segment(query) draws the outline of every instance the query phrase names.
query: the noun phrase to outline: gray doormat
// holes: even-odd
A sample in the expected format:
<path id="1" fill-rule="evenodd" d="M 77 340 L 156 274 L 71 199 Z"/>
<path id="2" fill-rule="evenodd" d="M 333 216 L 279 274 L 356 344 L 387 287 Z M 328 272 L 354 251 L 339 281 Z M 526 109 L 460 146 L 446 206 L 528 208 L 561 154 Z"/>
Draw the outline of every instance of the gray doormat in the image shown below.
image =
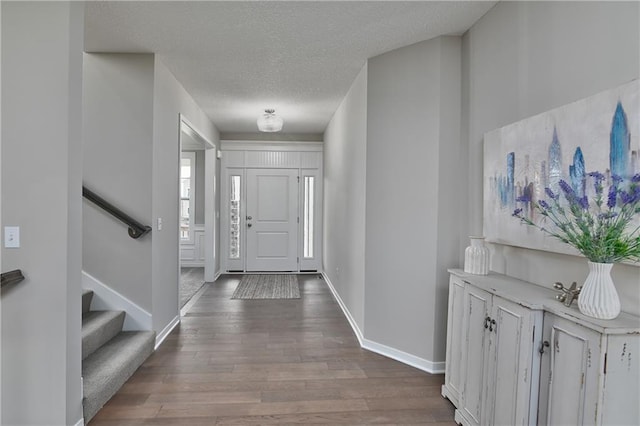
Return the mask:
<path id="1" fill-rule="evenodd" d="M 262 274 L 260 275 L 244 275 L 233 294 L 231 299 L 300 299 L 297 275 L 280 275 Z"/>

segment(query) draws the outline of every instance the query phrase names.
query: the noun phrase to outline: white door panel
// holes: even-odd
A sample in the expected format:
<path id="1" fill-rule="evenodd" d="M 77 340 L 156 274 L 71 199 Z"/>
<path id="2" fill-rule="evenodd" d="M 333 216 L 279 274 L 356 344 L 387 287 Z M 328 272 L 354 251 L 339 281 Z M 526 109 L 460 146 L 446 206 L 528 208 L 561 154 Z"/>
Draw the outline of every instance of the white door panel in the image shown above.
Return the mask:
<path id="1" fill-rule="evenodd" d="M 297 237 L 298 221 L 297 217 L 298 197 L 298 171 L 294 169 L 247 169 L 247 193 L 246 226 L 247 250 L 246 271 L 294 271 L 298 270 L 297 261 Z"/>

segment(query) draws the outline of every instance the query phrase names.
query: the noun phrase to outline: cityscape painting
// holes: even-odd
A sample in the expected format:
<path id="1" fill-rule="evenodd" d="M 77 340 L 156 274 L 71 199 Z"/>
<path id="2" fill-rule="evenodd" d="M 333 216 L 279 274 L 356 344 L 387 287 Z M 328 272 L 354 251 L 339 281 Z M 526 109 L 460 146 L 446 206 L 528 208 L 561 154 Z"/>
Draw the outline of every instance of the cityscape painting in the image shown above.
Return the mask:
<path id="1" fill-rule="evenodd" d="M 484 231 L 487 241 L 497 243 L 568 254 L 579 254 L 574 249 L 532 227 L 523 224 L 511 215 L 516 208 L 530 207 L 525 213 L 532 219 L 537 220 L 535 211 L 530 204 L 526 207 L 517 201 L 520 196 L 532 200 L 546 200 L 545 187 L 557 194 L 560 180 L 567 182 L 579 196 L 592 196 L 594 189 L 589 172 L 601 172 L 606 178 L 606 187 L 614 176 L 627 179 L 640 172 L 640 79 L 621 86 L 486 133 L 484 137 Z"/>

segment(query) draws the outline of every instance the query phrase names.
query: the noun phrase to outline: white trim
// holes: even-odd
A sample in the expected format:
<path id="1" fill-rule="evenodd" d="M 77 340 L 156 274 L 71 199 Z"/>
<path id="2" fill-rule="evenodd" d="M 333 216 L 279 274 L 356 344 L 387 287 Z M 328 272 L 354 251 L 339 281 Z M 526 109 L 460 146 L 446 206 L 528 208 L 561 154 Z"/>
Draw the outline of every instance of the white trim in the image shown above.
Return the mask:
<path id="1" fill-rule="evenodd" d="M 337 292 L 326 273 L 322 271 L 322 275 L 330 290 L 351 326 L 358 340 L 361 347 L 368 350 L 398 361 L 416 368 L 431 374 L 441 374 L 445 372 L 445 362 L 433 362 L 385 345 L 366 339 L 349 311 Z"/>
<path id="2" fill-rule="evenodd" d="M 181 317 L 186 315 L 201 296 L 206 290 L 208 284 L 205 282 L 201 287 L 181 309 L 180 311 L 180 315 Z"/>
<path id="3" fill-rule="evenodd" d="M 199 138 L 203 140 L 208 146 L 204 149 L 210 149 L 215 148 L 215 144 L 206 137 L 204 135 L 199 129 L 190 122 L 184 114 L 179 113 L 179 120 L 188 127 L 183 130 L 180 124 L 180 131 L 184 131 L 194 138 Z"/>
<path id="4" fill-rule="evenodd" d="M 322 272 L 321 274 L 323 277 L 335 299 L 339 305 L 344 314 L 351 326 L 356 336 L 361 347 L 363 346 L 363 334 L 349 311 L 337 292 L 326 273 Z"/>
<path id="5" fill-rule="evenodd" d="M 445 362 L 434 362 L 416 356 L 367 339 L 363 339 L 362 347 L 368 350 L 393 359 L 416 368 L 432 374 L 443 374 L 445 371 Z"/>
<path id="6" fill-rule="evenodd" d="M 154 350 L 158 350 L 157 349 L 171 332 L 180 322 L 180 317 L 178 314 L 177 316 L 173 318 L 161 332 L 156 335 L 155 347 Z"/>
<path id="7" fill-rule="evenodd" d="M 296 141 L 260 141 L 228 140 L 220 140 L 220 147 L 222 151 L 311 151 L 322 152 L 324 149 L 324 143 L 315 141 L 314 142 Z"/>
<path id="8" fill-rule="evenodd" d="M 216 271 L 215 276 L 214 274 L 214 278 L 212 282 L 218 281 L 217 280 L 221 275 L 222 274 L 221 271 Z"/>
<path id="9" fill-rule="evenodd" d="M 152 315 L 141 307 L 86 272 L 82 271 L 82 287 L 94 291 L 94 296 L 92 300 L 92 306 L 94 310 L 121 310 L 126 312 L 123 328 L 124 331 L 139 330 L 152 330 Z"/>
<path id="10" fill-rule="evenodd" d="M 82 418 L 81 416 L 80 420 L 77 421 L 74 426 L 84 426 L 85 424 L 83 416 Z"/>
<path id="11" fill-rule="evenodd" d="M 205 262 L 203 261 L 189 261 L 181 260 L 180 266 L 184 268 L 185 267 L 199 267 L 204 268 L 205 266 Z"/>

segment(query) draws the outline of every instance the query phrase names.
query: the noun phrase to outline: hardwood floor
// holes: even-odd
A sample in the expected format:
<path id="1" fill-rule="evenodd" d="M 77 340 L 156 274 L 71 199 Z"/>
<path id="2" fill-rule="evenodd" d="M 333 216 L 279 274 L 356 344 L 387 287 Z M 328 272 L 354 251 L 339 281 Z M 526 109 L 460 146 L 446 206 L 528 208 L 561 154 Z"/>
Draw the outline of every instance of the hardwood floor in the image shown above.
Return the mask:
<path id="1" fill-rule="evenodd" d="M 453 425 L 453 405 L 439 395 L 444 376 L 429 374 L 360 348 L 348 323 L 324 281 L 316 275 L 299 275 L 301 300 L 230 300 L 240 277 L 226 275 L 208 287 L 179 325 L 158 349 L 92 420 L 90 426 L 125 425 L 223 425 L 324 424 L 328 425 L 399 424 Z"/>

